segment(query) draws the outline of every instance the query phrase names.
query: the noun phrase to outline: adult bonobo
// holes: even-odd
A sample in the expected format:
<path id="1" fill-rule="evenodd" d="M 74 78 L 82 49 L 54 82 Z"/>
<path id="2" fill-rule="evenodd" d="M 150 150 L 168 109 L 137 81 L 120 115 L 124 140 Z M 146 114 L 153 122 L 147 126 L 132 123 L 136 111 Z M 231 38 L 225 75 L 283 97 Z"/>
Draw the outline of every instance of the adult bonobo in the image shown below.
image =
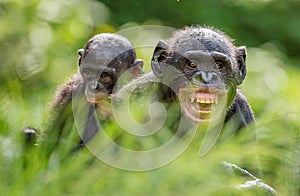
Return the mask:
<path id="1" fill-rule="evenodd" d="M 242 83 L 246 75 L 246 47 L 235 47 L 232 39 L 220 31 L 209 27 L 188 27 L 175 32 L 172 37 L 165 42 L 159 41 L 154 51 L 151 65 L 153 72 L 161 81 L 168 80 L 172 89 L 178 97 L 184 114 L 187 118 L 194 122 L 198 122 L 210 120 L 215 115 L 221 112 L 217 110 L 214 113 L 214 109 L 225 100 L 225 122 L 234 117 L 236 125 L 236 130 L 254 121 L 254 115 L 246 99 L 236 87 Z"/>
<path id="2" fill-rule="evenodd" d="M 70 132 L 75 123 L 74 122 L 75 112 L 81 114 L 81 118 L 79 123 L 83 124 L 81 139 L 78 149 L 82 147 L 97 133 L 99 128 L 97 123 L 99 119 L 104 121 L 111 115 L 110 106 L 110 97 L 114 87 L 119 77 L 126 71 L 127 82 L 142 73 L 143 60 L 136 59 L 135 49 L 128 39 L 120 35 L 107 33 L 103 33 L 94 36 L 89 40 L 84 49 L 78 50 L 79 57 L 79 73 L 75 74 L 68 82 L 64 84 L 58 89 L 52 105 L 52 119 L 45 135 L 47 137 L 44 141 L 47 151 L 56 148 L 56 145 L 65 138 L 69 138 Z"/>
<path id="3" fill-rule="evenodd" d="M 206 132 L 200 147 L 199 156 L 204 155 L 209 151 L 216 141 L 220 133 L 229 131 L 224 138 L 229 134 L 236 133 L 254 121 L 254 117 L 253 112 L 246 99 L 236 87 L 244 81 L 246 74 L 246 47 L 237 47 L 233 44 L 233 40 L 224 33 L 218 30 L 208 27 L 203 27 L 195 26 L 176 31 L 167 41 L 159 41 L 154 50 L 151 65 L 154 74 L 161 81 L 159 91 L 162 95 L 160 99 L 166 102 L 179 101 L 182 115 L 193 124 L 213 124 Z M 242 174 L 248 181 L 241 185 L 234 188 L 238 188 L 238 190 L 254 192 L 253 189 L 259 190 L 259 193 L 264 193 L 270 195 L 275 195 L 276 191 L 271 187 L 265 184 L 249 172 L 233 164 L 223 162 L 224 166 L 230 170 L 234 167 L 238 173 Z M 252 164 L 252 168 L 245 165 L 242 167 L 258 172 L 256 153 L 250 154 L 240 155 L 245 159 L 250 158 L 248 161 L 248 166 Z M 246 138 L 251 142 L 255 133 L 247 133 Z M 198 143 L 197 138 L 194 142 Z"/>
<path id="4" fill-rule="evenodd" d="M 154 50 L 151 62 L 152 72 L 144 75 L 132 81 L 121 89 L 113 96 L 116 101 L 115 114 L 122 114 L 127 110 L 125 105 L 127 101 L 126 97 L 133 97 L 131 106 L 137 106 L 143 109 L 138 114 L 138 118 L 143 125 L 131 126 L 136 124 L 135 120 L 125 118 L 131 114 L 115 116 L 122 125 L 122 127 L 128 127 L 129 131 L 138 135 L 147 127 L 147 134 L 151 132 L 158 133 L 153 130 L 159 130 L 162 132 L 166 129 L 180 137 L 190 130 L 194 130 L 200 125 L 200 129 L 207 129 L 210 131 L 202 132 L 206 134 L 203 140 L 200 154 L 204 155 L 209 151 L 216 141 L 219 135 L 225 136 L 235 134 L 242 128 L 254 121 L 254 115 L 246 99 L 236 87 L 242 83 L 246 75 L 246 47 L 237 47 L 233 44 L 233 40 L 224 33 L 210 27 L 203 27 L 195 26 L 175 31 L 171 37 L 165 41 L 159 41 Z M 249 141 L 255 138 L 255 133 L 250 133 Z M 157 104 L 151 105 L 157 102 L 164 104 L 164 109 Z M 165 119 L 163 125 L 160 119 Z M 117 101 L 122 99 L 126 101 Z"/>

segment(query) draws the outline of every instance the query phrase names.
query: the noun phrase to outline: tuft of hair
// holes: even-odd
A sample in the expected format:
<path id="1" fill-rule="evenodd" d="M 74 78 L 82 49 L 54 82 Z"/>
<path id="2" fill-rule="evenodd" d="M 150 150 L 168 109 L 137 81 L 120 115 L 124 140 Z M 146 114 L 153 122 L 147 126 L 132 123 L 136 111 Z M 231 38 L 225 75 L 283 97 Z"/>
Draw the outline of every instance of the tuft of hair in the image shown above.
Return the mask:
<path id="1" fill-rule="evenodd" d="M 222 52 L 228 54 L 234 54 L 235 56 L 235 51 L 234 40 L 228 36 L 228 35 L 221 31 L 212 27 L 204 26 L 189 26 L 182 29 L 174 32 L 171 37 L 166 41 L 169 45 L 170 50 L 174 52 L 185 52 L 188 50 L 199 49 L 209 51 L 217 51 Z"/>
<path id="2" fill-rule="evenodd" d="M 83 79 L 81 75 L 78 73 L 76 74 L 74 74 L 67 82 L 63 84 L 56 90 L 54 100 L 52 100 L 51 106 L 57 110 L 59 111 L 62 109 L 64 109 L 64 106 L 70 102 L 71 102 L 72 98 L 72 94 L 75 88 L 76 90 L 80 84 L 81 85 L 83 83 Z"/>
<path id="3" fill-rule="evenodd" d="M 136 58 L 136 53 L 134 47 L 130 41 L 125 37 L 121 35 L 109 33 L 100 33 L 102 34 L 97 34 L 92 37 L 85 46 L 84 51 L 83 57 L 84 57 L 91 51 L 98 49 L 98 50 L 104 48 L 102 49 L 108 50 L 114 53 L 114 56 L 118 58 L 117 60 L 125 61 L 129 64 L 133 63 Z"/>

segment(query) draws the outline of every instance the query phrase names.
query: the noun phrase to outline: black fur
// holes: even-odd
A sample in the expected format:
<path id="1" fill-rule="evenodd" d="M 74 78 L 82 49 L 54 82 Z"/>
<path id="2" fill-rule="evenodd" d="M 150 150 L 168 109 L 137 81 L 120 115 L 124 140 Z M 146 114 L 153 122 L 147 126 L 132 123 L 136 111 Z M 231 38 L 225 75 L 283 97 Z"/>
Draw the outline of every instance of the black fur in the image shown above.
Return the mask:
<path id="1" fill-rule="evenodd" d="M 78 50 L 79 57 L 79 72 L 75 74 L 64 84 L 60 86 L 56 92 L 56 95 L 52 103 L 51 119 L 45 134 L 47 138 L 43 142 L 48 151 L 50 152 L 57 147 L 62 139 L 69 136 L 72 128 L 75 124 L 73 115 L 74 110 L 86 110 L 87 113 L 83 120 L 85 124 L 81 139 L 73 142 L 79 144 L 76 149 L 81 148 L 98 132 L 97 119 L 95 114 L 96 110 L 102 110 L 102 101 L 109 102 L 110 96 L 116 83 L 118 78 L 122 73 L 130 68 L 132 73 L 132 77 L 131 79 L 142 73 L 143 60 L 136 59 L 135 49 L 126 37 L 114 34 L 105 33 L 96 35 L 88 41 L 84 49 Z M 80 100 L 80 106 L 73 105 L 73 99 L 77 99 Z"/>
<path id="2" fill-rule="evenodd" d="M 219 30 L 214 29 L 210 27 L 197 27 L 190 27 L 174 32 L 172 37 L 165 41 L 159 41 L 154 50 L 151 65 L 153 72 L 147 74 L 133 81 L 124 87 L 114 98 L 118 99 L 134 92 L 137 94 L 137 99 L 154 91 L 153 95 L 155 101 L 162 101 L 170 107 L 168 104 L 179 103 L 178 94 L 181 88 L 187 88 L 192 86 L 194 88 L 204 88 L 203 92 L 205 93 L 207 89 L 212 88 L 216 89 L 220 88 L 220 92 L 224 87 L 228 92 L 228 96 L 226 114 L 223 120 L 226 123 L 234 118 L 234 123 L 236 128 L 235 132 L 250 124 L 255 121 L 253 112 L 245 97 L 236 87 L 242 83 L 246 75 L 246 49 L 244 46 L 240 47 L 236 47 L 233 40 L 224 33 Z M 218 70 L 212 67 L 216 61 L 222 61 L 225 68 Z M 194 59 L 198 63 L 197 68 L 193 68 L 189 67 L 189 63 Z M 179 118 L 169 119 L 175 123 L 170 123 L 176 130 L 176 124 Z M 167 82 L 168 85 L 162 84 L 162 82 Z M 191 119 L 197 122 L 198 119 Z M 206 78 L 212 78 L 209 80 Z"/>
<path id="3" fill-rule="evenodd" d="M 166 42 L 160 41 L 154 51 L 152 62 L 152 67 L 155 75 L 162 80 L 163 80 L 167 77 L 165 71 L 169 66 L 175 67 L 178 72 L 177 74 L 178 78 L 172 79 L 171 85 L 180 87 L 173 88 L 178 92 L 180 88 L 191 85 L 195 88 L 208 88 L 212 87 L 217 88 L 224 84 L 225 88 L 229 91 L 228 107 L 225 118 L 225 122 L 229 121 L 233 115 L 237 115 L 239 120 L 239 121 L 235 123 L 239 123 L 238 130 L 254 121 L 254 117 L 253 112 L 245 97 L 237 88 L 238 85 L 242 83 L 246 75 L 246 47 L 234 47 L 234 40 L 219 30 L 208 27 L 188 27 L 184 29 L 176 31 Z M 225 68 L 223 69 L 217 70 L 212 67 L 217 61 L 221 61 Z M 190 62 L 194 62 L 198 65 L 195 69 L 188 66 Z M 185 77 L 186 79 L 180 83 L 179 77 Z M 211 80 L 206 81 L 207 77 Z M 191 83 L 189 84 L 182 84 L 184 83 Z"/>

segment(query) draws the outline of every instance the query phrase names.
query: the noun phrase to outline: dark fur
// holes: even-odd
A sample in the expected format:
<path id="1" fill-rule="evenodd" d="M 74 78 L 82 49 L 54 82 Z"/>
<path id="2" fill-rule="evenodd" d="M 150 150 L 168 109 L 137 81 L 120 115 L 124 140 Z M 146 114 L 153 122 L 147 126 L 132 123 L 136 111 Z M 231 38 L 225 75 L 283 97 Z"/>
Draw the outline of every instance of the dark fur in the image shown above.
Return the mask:
<path id="1" fill-rule="evenodd" d="M 228 88 L 232 88 L 232 94 L 235 95 L 232 101 L 228 108 L 225 119 L 225 122 L 229 121 L 232 116 L 237 116 L 239 125 L 238 130 L 254 121 L 254 117 L 253 112 L 245 97 L 237 88 L 238 85 L 242 83 L 246 75 L 246 67 L 245 63 L 246 59 L 246 47 L 235 47 L 232 39 L 224 33 L 219 30 L 208 27 L 195 27 L 188 27 L 182 30 L 176 31 L 171 38 L 166 41 L 163 45 L 159 44 L 154 53 L 152 61 L 152 66 L 157 76 L 160 77 L 161 71 L 155 68 L 161 66 L 166 62 L 175 67 L 180 71 L 182 71 L 182 66 L 185 62 L 180 62 L 181 57 L 177 57 L 173 54 L 181 55 L 190 50 L 192 51 L 197 50 L 208 52 L 218 52 L 226 55 L 232 64 L 233 70 L 225 74 L 220 74 L 221 79 L 223 79 Z M 162 54 L 168 58 L 160 60 L 160 55 Z M 194 76 L 186 75 L 188 77 L 193 77 L 197 75 L 195 74 Z M 212 84 L 204 84 L 207 85 L 214 85 L 213 81 Z M 174 56 L 170 58 L 167 57 L 172 55 Z M 202 70 L 202 66 L 198 69 Z M 174 57 L 176 61 L 172 60 Z"/>
<path id="2" fill-rule="evenodd" d="M 72 103 L 74 96 L 84 102 L 83 103 L 85 108 L 88 112 L 85 121 L 85 127 L 83 133 L 82 138 L 78 140 L 79 144 L 76 149 L 81 148 L 98 132 L 97 117 L 95 114 L 95 110 L 101 110 L 101 103 L 92 103 L 87 100 L 86 96 L 86 92 L 91 90 L 89 86 L 92 80 L 97 82 L 97 86 L 92 93 L 96 93 L 100 92 L 106 95 L 107 99 L 113 91 L 114 86 L 119 76 L 125 71 L 130 68 L 134 69 L 132 75 L 134 77 L 142 73 L 142 66 L 143 62 L 140 60 L 136 60 L 136 54 L 133 45 L 124 37 L 115 34 L 103 33 L 95 36 L 89 40 L 84 49 L 79 49 L 78 54 L 80 55 L 79 62 L 80 71 L 72 76 L 66 83 L 60 86 L 56 92 L 56 95 L 52 103 L 51 119 L 45 134 L 47 138 L 43 141 L 46 143 L 47 151 L 52 151 L 60 142 L 63 137 L 69 137 L 71 129 L 74 125 L 73 112 L 74 107 Z M 104 83 L 100 80 L 101 75 L 104 71 L 110 74 L 111 81 L 108 83 Z M 82 73 L 88 69 L 94 76 L 91 78 L 85 78 Z M 110 72 L 105 71 L 106 67 L 111 68 Z"/>
<path id="3" fill-rule="evenodd" d="M 190 74 L 184 73 L 185 65 L 189 60 L 184 55 L 187 51 L 217 52 L 224 54 L 230 61 L 233 70 L 230 70 L 226 73 L 216 74 L 220 78 L 216 81 L 211 81 L 207 84 L 203 84 L 203 81 L 197 81 L 199 85 L 211 86 L 218 85 L 219 80 L 225 81 L 226 88 L 230 90 L 230 96 L 232 96 L 229 101 L 224 122 L 227 122 L 233 119 L 236 126 L 235 132 L 246 126 L 254 121 L 254 116 L 251 108 L 245 97 L 236 87 L 241 84 L 245 77 L 246 73 L 246 67 L 245 63 L 246 59 L 246 48 L 234 46 L 233 40 L 223 32 L 209 27 L 187 27 L 187 28 L 174 32 L 173 36 L 164 42 L 160 40 L 154 50 L 151 64 L 153 72 L 147 74 L 133 81 L 120 90 L 122 91 L 115 96 L 116 100 L 133 92 L 137 93 L 137 98 L 143 96 L 142 94 L 147 94 L 148 92 L 155 91 L 155 99 L 167 103 L 174 103 L 178 101 L 176 93 L 177 94 L 181 86 L 187 82 L 180 78 L 185 77 L 190 81 L 191 81 L 198 77 L 197 73 Z M 168 81 L 166 80 L 172 81 L 170 85 L 173 90 L 161 83 L 161 81 Z M 168 66 L 176 67 L 177 72 L 167 72 Z M 178 118 L 170 120 L 173 122 L 172 126 L 177 123 Z"/>

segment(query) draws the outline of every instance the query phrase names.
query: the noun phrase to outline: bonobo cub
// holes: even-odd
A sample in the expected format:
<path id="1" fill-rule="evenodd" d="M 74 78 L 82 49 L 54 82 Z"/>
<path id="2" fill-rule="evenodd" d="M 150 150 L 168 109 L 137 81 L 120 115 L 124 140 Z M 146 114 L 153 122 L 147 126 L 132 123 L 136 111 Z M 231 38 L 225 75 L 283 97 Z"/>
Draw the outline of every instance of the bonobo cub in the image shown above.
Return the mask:
<path id="1" fill-rule="evenodd" d="M 75 74 L 67 83 L 62 85 L 57 91 L 52 107 L 52 119 L 48 128 L 44 142 L 49 144 L 48 149 L 54 148 L 64 137 L 68 137 L 71 129 L 76 123 L 73 116 L 75 111 L 80 113 L 82 109 L 87 111 L 86 116 L 83 115 L 80 123 L 84 125 L 83 131 L 80 143 L 79 148 L 83 146 L 87 142 L 96 134 L 99 128 L 97 124 L 98 120 L 95 111 L 104 121 L 110 114 L 110 95 L 113 91 L 114 86 L 121 75 L 126 71 L 127 80 L 130 80 L 142 73 L 143 61 L 136 59 L 135 49 L 128 39 L 120 35 L 107 33 L 103 33 L 94 36 L 89 40 L 84 49 L 78 50 L 79 57 L 79 73 Z M 78 105 L 74 104 L 74 100 L 78 100 L 79 99 Z"/>

